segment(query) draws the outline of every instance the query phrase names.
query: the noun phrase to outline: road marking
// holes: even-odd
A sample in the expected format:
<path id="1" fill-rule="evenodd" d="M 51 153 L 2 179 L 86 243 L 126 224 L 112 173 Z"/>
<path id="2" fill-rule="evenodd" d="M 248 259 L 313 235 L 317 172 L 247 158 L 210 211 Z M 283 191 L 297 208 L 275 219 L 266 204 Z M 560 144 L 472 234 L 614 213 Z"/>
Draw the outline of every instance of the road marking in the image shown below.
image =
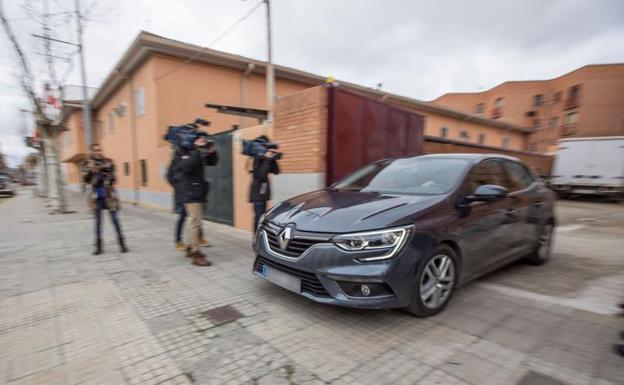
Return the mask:
<path id="1" fill-rule="evenodd" d="M 570 225 L 560 226 L 557 228 L 557 232 L 561 233 L 565 233 L 573 231 L 579 230 L 586 227 L 586 225 L 580 224 L 572 224 Z"/>
<path id="2" fill-rule="evenodd" d="M 480 282 L 478 285 L 485 288 L 490 289 L 499 293 L 532 300 L 544 303 L 552 304 L 602 315 L 613 315 L 618 314 L 619 310 L 615 305 L 615 302 L 611 301 L 607 298 L 602 298 L 602 300 L 597 300 L 597 298 L 585 298 L 581 297 L 573 298 L 564 298 L 541 294 L 497 284 L 487 283 Z"/>

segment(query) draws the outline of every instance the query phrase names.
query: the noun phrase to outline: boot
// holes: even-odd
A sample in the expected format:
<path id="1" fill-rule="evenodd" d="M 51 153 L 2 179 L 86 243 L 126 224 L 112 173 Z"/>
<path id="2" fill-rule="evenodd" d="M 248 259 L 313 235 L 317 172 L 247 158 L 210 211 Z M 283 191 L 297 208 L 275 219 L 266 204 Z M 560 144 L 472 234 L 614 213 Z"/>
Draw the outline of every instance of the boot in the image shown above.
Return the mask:
<path id="1" fill-rule="evenodd" d="M 184 243 L 180 241 L 178 242 L 176 242 L 175 249 L 179 251 L 186 251 L 186 247 Z"/>
<path id="2" fill-rule="evenodd" d="M 211 266 L 212 264 L 210 261 L 206 260 L 204 255 L 200 252 L 196 251 L 191 253 L 191 257 L 193 258 L 192 264 L 193 264 L 197 266 Z"/>
<path id="3" fill-rule="evenodd" d="M 100 255 L 102 252 L 102 244 L 101 239 L 97 239 L 95 243 L 95 249 L 92 253 L 92 255 Z"/>
<path id="4" fill-rule="evenodd" d="M 202 239 L 204 238 L 200 239 L 200 242 L 201 246 L 206 247 L 211 247 L 211 245 L 207 239 Z"/>
<path id="5" fill-rule="evenodd" d="M 123 237 L 119 237 L 118 240 L 119 245 L 121 254 L 122 253 L 127 253 L 128 251 L 127 247 L 126 247 L 124 238 Z"/>

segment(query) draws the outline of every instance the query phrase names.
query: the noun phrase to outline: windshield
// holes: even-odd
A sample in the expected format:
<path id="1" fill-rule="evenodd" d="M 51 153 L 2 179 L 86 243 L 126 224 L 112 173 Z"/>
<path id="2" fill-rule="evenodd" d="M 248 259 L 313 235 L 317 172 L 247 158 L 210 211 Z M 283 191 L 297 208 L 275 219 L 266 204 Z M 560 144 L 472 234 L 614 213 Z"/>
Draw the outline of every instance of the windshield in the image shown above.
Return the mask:
<path id="1" fill-rule="evenodd" d="M 468 164 L 468 160 L 455 158 L 428 158 L 414 157 L 382 161 L 368 165 L 348 176 L 334 186 L 335 191 L 349 191 L 370 192 L 390 194 L 418 194 L 433 195 L 447 193 L 456 185 Z"/>

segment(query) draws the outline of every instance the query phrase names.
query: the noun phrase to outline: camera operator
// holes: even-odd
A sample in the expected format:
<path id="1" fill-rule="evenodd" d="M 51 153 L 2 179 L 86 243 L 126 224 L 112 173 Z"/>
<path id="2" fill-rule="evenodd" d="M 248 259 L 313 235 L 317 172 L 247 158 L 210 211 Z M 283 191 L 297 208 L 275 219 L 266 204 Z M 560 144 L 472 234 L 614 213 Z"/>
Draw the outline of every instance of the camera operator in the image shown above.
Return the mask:
<path id="1" fill-rule="evenodd" d="M 166 178 L 169 183 L 174 189 L 174 193 L 175 211 L 178 216 L 175 227 L 175 248 L 180 251 L 186 251 L 186 246 L 182 239 L 184 224 L 187 217 L 188 216 L 183 202 L 182 201 L 182 189 L 181 185 L 182 179 L 182 174 L 179 163 L 180 157 L 176 156 L 180 151 L 180 146 L 175 144 L 173 146 L 175 152 L 167 171 Z M 196 126 L 199 124 L 206 126 L 210 125 L 209 121 L 202 119 L 196 119 L 194 123 L 187 124 L 183 127 L 190 131 L 197 132 L 198 127 Z M 200 230 L 200 243 L 205 247 L 210 246 L 208 241 L 203 236 L 203 234 Z M 165 136 L 165 140 L 167 140 L 167 136 Z"/>
<path id="2" fill-rule="evenodd" d="M 206 201 L 209 187 L 207 182 L 204 178 L 204 165 L 213 166 L 217 163 L 217 154 L 212 143 L 208 141 L 208 133 L 199 131 L 194 139 L 192 148 L 180 148 L 180 150 L 176 155 L 180 170 L 181 181 L 179 185 L 180 193 L 180 200 L 184 205 L 186 211 L 190 217 L 190 221 L 187 231 L 187 236 L 189 240 L 189 252 L 188 256 L 193 259 L 192 263 L 198 266 L 210 266 L 211 264 L 201 252 L 201 244 L 200 233 L 202 225 L 202 221 L 203 205 Z"/>
<path id="3" fill-rule="evenodd" d="M 267 206 L 267 202 L 271 196 L 269 176 L 270 173 L 277 174 L 280 172 L 277 160 L 281 157 L 281 153 L 277 152 L 274 148 L 267 148 L 265 152 L 253 155 L 253 168 L 250 172 L 253 179 L 250 188 L 250 201 L 253 205 L 255 214 L 253 231 L 256 231 L 259 223 L 259 219 L 266 210 Z M 270 143 L 269 138 L 265 135 L 261 135 L 253 141 L 259 143 Z"/>
<path id="4" fill-rule="evenodd" d="M 125 242 L 117 214 L 118 209 L 120 208 L 118 197 L 113 185 L 116 181 L 115 168 L 112 159 L 104 157 L 100 144 L 94 143 L 90 145 L 91 152 L 84 166 L 85 173 L 83 177 L 84 184 L 90 184 L 92 188 L 89 198 L 90 209 L 95 213 L 95 228 L 96 248 L 93 254 L 97 255 L 102 253 L 101 220 L 101 213 L 105 208 L 109 211 L 111 219 L 117 234 L 120 250 L 123 254 L 128 251 Z"/>

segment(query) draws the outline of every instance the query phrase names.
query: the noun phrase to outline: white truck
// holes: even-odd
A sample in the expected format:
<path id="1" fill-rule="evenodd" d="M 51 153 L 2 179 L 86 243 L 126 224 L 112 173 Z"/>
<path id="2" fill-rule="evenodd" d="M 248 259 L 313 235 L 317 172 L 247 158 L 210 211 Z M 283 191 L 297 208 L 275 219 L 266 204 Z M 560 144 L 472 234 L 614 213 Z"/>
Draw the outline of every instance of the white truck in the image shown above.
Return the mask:
<path id="1" fill-rule="evenodd" d="M 596 137 L 561 139 L 558 143 L 558 150 L 550 183 L 550 187 L 562 197 L 574 194 L 583 194 L 602 195 L 618 200 L 624 200 L 624 136 L 615 136 L 611 137 Z"/>

